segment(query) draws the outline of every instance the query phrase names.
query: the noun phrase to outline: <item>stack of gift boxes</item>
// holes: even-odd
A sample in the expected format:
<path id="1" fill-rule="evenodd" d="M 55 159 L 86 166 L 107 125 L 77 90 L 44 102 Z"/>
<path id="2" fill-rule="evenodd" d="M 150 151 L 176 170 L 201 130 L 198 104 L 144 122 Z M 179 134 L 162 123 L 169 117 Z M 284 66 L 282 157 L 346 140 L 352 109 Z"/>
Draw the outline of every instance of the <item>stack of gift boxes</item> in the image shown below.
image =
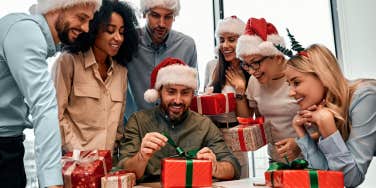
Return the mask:
<path id="1" fill-rule="evenodd" d="M 265 174 L 266 185 L 270 187 L 318 187 L 344 187 L 343 172 L 335 171 L 314 170 L 304 168 L 306 169 L 295 170 L 287 169 L 266 171 Z M 224 139 L 229 148 L 233 151 L 255 151 L 268 143 L 273 141 L 270 129 L 265 121 L 263 117 L 253 118 L 238 118 L 239 125 L 231 128 L 221 129 L 223 133 Z M 214 115 L 219 115 L 235 111 L 236 105 L 234 94 L 210 94 L 206 95 L 196 96 L 192 102 L 191 106 L 191 110 L 195 111 L 201 114 L 211 117 Z"/>
<path id="2" fill-rule="evenodd" d="M 112 168 L 112 160 L 111 151 L 107 150 L 102 150 L 84 151 L 74 150 L 73 152 L 69 152 L 64 155 L 62 159 L 63 176 L 64 184 L 64 188 L 101 188 L 132 188 L 135 184 L 136 177 L 134 173 L 124 171 L 110 172 Z"/>
<path id="3" fill-rule="evenodd" d="M 264 124 L 263 117 L 254 119 L 250 118 L 238 118 L 239 125 L 234 127 L 230 128 L 221 129 L 223 133 L 224 139 L 229 148 L 233 151 L 254 151 L 267 144 L 266 135 L 263 125 Z M 232 112 L 235 112 L 236 106 L 236 102 L 234 93 L 228 93 L 224 94 L 220 93 L 211 94 L 195 96 L 193 100 L 190 109 L 204 115 L 210 115 L 211 117 L 214 115 L 221 115 Z"/>

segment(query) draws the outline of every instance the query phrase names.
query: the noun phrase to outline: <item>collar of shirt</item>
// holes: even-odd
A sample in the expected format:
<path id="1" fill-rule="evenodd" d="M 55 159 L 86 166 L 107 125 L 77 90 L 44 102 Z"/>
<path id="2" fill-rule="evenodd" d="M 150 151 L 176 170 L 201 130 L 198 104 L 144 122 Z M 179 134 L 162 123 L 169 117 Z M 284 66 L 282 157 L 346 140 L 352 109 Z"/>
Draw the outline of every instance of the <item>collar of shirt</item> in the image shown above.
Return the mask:
<path id="1" fill-rule="evenodd" d="M 150 35 L 147 30 L 147 26 L 144 26 L 142 29 L 142 36 L 141 38 L 143 43 L 147 46 L 155 50 L 156 52 L 159 49 L 163 48 L 165 49 L 172 45 L 174 40 L 174 36 L 172 31 L 171 29 L 166 39 L 163 44 L 157 45 L 153 43 Z"/>
<path id="2" fill-rule="evenodd" d="M 158 116 L 162 117 L 163 120 L 167 122 L 167 124 L 176 126 L 179 125 L 183 124 L 183 123 L 188 117 L 190 113 L 190 110 L 189 109 L 182 114 L 182 118 L 180 120 L 173 122 L 171 121 L 165 111 L 159 106 L 158 106 L 156 111 Z"/>
<path id="3" fill-rule="evenodd" d="M 86 69 L 96 64 L 97 64 L 92 48 L 91 47 L 88 51 L 83 54 L 85 60 L 84 61 L 85 65 L 85 69 Z M 110 65 L 109 70 L 110 71 L 114 69 L 114 63 L 112 57 L 109 57 L 110 61 Z"/>
<path id="4" fill-rule="evenodd" d="M 35 14 L 37 15 L 32 15 L 37 23 L 39 24 L 42 32 L 45 37 L 47 43 L 48 49 L 47 55 L 48 57 L 52 57 L 56 52 L 58 48 L 58 44 L 55 44 L 50 30 L 47 22 L 44 16 L 40 14 Z"/>

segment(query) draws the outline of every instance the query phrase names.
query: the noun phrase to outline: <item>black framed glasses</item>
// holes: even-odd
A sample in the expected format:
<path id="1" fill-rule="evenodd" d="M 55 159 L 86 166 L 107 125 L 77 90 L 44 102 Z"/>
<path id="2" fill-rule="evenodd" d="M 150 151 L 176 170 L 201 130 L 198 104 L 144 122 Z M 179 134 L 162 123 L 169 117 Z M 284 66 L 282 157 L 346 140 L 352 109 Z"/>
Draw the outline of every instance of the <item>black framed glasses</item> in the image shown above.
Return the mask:
<path id="1" fill-rule="evenodd" d="M 270 56 L 266 56 L 257 61 L 253 61 L 252 63 L 248 64 L 242 61 L 241 63 L 240 61 L 240 65 L 244 70 L 249 71 L 251 69 L 255 71 L 259 69 L 260 68 L 260 64 L 266 59 Z"/>

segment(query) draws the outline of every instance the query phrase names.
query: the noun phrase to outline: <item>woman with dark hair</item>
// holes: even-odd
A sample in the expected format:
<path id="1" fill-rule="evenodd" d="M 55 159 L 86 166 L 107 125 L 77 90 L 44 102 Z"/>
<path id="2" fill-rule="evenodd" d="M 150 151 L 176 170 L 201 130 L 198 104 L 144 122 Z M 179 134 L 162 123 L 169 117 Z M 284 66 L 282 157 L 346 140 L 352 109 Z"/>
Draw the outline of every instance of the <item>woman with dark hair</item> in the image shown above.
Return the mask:
<path id="1" fill-rule="evenodd" d="M 78 35 L 75 43 L 64 47 L 64 51 L 55 64 L 54 80 L 57 92 L 59 121 L 62 138 L 63 150 L 68 151 L 75 149 L 89 150 L 98 149 L 103 149 L 114 150 L 115 140 L 120 138 L 123 124 L 123 116 L 125 108 L 125 101 L 127 86 L 127 72 L 126 63 L 130 61 L 138 45 L 138 36 L 135 28 L 137 21 L 133 10 L 130 6 L 123 2 L 104 0 L 102 6 L 99 11 L 95 13 L 94 17 L 89 26 L 89 32 Z M 71 31 L 73 34 L 77 32 L 73 30 Z"/>
<path id="2" fill-rule="evenodd" d="M 236 89 L 234 85 L 228 80 L 226 75 L 229 69 L 235 75 L 232 75 L 244 80 L 248 81 L 250 75 L 246 71 L 242 70 L 240 64 L 240 60 L 236 56 L 236 50 L 237 40 L 239 36 L 243 33 L 245 27 L 245 23 L 241 20 L 236 17 L 237 16 L 233 16 L 224 19 L 219 22 L 217 27 L 216 34 L 217 39 L 219 44 L 218 51 L 218 61 L 211 61 L 216 64 L 211 63 L 207 65 L 207 79 L 209 83 L 206 87 L 206 92 L 221 93 L 236 93 Z M 227 128 L 231 126 L 239 125 L 238 124 L 235 113 L 228 113 L 210 117 L 216 125 L 220 128 Z M 241 179 L 249 176 L 249 172 L 248 157 L 247 152 L 233 152 L 237 159 L 238 159 L 241 166 Z"/>

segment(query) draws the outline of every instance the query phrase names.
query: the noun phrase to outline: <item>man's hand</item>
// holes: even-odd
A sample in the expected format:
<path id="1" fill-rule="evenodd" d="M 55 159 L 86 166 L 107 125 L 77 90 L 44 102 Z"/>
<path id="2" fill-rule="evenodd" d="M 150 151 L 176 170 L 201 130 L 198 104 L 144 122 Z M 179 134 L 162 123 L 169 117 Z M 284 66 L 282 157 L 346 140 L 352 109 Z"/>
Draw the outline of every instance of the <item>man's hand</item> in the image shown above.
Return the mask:
<path id="1" fill-rule="evenodd" d="M 197 154 L 197 158 L 199 159 L 203 159 L 210 160 L 212 163 L 212 172 L 213 176 L 215 175 L 217 168 L 217 162 L 216 157 L 214 153 L 210 148 L 206 147 L 202 148 Z"/>
<path id="2" fill-rule="evenodd" d="M 277 147 L 277 151 L 280 157 L 283 158 L 287 157 L 288 161 L 290 161 L 290 162 L 298 157 L 301 152 L 301 151 L 297 144 L 296 143 L 294 138 L 288 138 L 284 139 L 275 143 L 276 147 Z"/>
<path id="3" fill-rule="evenodd" d="M 141 147 L 139 152 L 142 159 L 146 161 L 147 161 L 152 157 L 155 152 L 160 150 L 163 146 L 165 146 L 168 139 L 163 135 L 159 133 L 155 132 L 151 132 L 153 133 L 147 133 L 142 140 Z"/>

